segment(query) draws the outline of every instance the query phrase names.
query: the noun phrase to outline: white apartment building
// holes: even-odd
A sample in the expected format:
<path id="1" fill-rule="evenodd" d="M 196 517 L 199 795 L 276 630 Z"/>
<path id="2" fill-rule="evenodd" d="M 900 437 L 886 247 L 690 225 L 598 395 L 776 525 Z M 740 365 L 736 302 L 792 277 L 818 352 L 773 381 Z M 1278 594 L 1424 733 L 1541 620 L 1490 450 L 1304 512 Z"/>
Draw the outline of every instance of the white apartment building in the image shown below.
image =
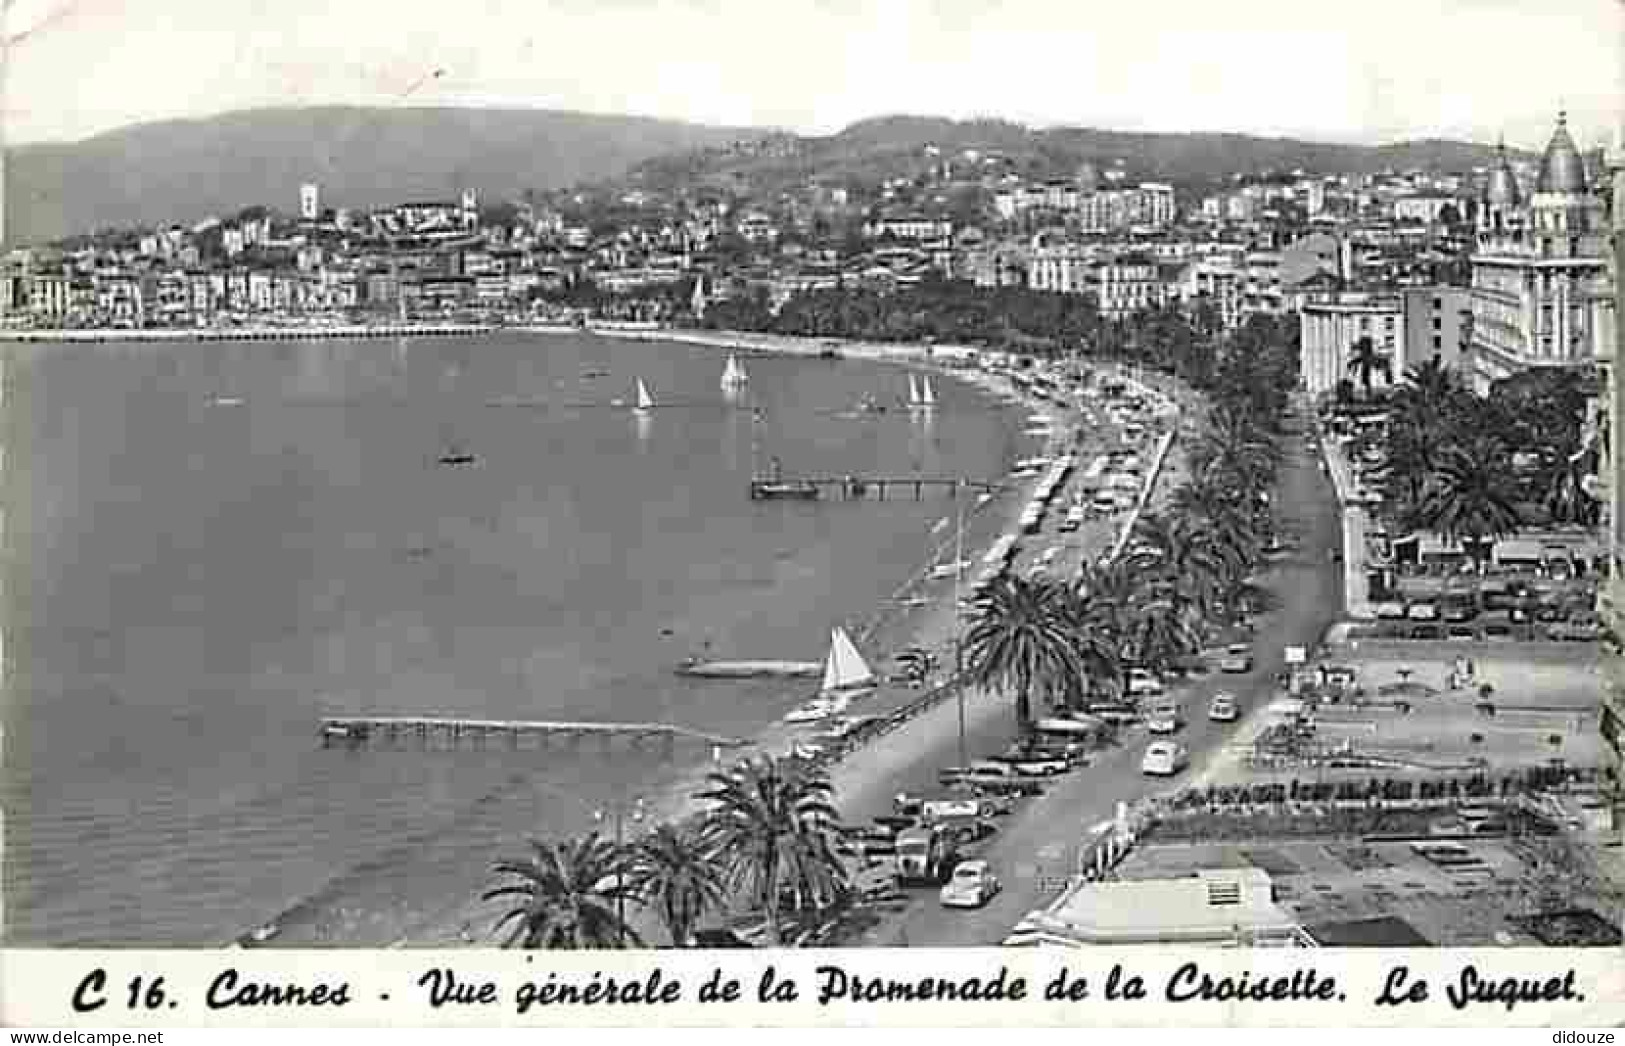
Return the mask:
<path id="1" fill-rule="evenodd" d="M 1307 302 L 1300 306 L 1300 373 L 1303 386 L 1312 396 L 1330 394 L 1344 378 L 1359 385 L 1359 377 L 1348 370 L 1354 346 L 1361 338 L 1369 338 L 1388 362 L 1388 374 L 1372 374 L 1372 389 L 1383 388 L 1402 378 L 1404 366 L 1403 345 L 1404 318 L 1402 301 L 1396 297 L 1351 292 L 1327 300 Z"/>
<path id="2" fill-rule="evenodd" d="M 1032 250 L 1028 267 L 1028 285 L 1031 289 L 1061 293 L 1085 293 L 1094 289 L 1092 267 L 1097 253 L 1091 248 L 1080 244 L 1061 244 L 1052 246 L 1040 246 Z"/>

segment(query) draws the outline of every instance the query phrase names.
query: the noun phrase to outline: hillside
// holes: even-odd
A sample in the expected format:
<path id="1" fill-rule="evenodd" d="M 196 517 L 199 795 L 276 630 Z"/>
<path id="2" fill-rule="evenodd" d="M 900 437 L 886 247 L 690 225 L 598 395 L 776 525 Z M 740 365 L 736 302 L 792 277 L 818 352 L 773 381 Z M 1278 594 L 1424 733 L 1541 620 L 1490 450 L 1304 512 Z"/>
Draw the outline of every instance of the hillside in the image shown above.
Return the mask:
<path id="1" fill-rule="evenodd" d="M 1032 129 L 999 120 L 957 121 L 933 117 L 891 116 L 861 121 L 832 136 L 790 138 L 776 156 L 745 156 L 717 150 L 658 158 L 635 168 L 630 177 L 646 184 L 665 184 L 677 177 L 769 191 L 813 176 L 832 182 L 874 183 L 884 177 L 920 171 L 929 163 L 924 147 L 934 144 L 946 159 L 968 148 L 1005 157 L 1016 172 L 1035 177 L 1070 175 L 1087 162 L 1104 171 L 1120 161 L 1133 175 L 1193 187 L 1217 184 L 1237 172 L 1290 171 L 1298 168 L 1323 173 L 1351 173 L 1414 168 L 1461 172 L 1491 161 L 1491 146 L 1435 139 L 1372 146 L 1214 133 L 1168 134 L 1136 133 L 1087 128 Z"/>
<path id="2" fill-rule="evenodd" d="M 472 186 L 489 197 L 613 178 L 648 157 L 722 144 L 764 132 L 694 125 L 674 121 L 541 110 L 443 108 L 315 107 L 242 111 L 209 118 L 135 125 L 74 143 L 25 145 L 7 151 L 7 237 L 10 242 L 36 242 L 101 227 L 187 222 L 261 203 L 293 211 L 301 182 L 319 182 L 326 206 L 370 206 L 423 196 L 441 198 Z"/>

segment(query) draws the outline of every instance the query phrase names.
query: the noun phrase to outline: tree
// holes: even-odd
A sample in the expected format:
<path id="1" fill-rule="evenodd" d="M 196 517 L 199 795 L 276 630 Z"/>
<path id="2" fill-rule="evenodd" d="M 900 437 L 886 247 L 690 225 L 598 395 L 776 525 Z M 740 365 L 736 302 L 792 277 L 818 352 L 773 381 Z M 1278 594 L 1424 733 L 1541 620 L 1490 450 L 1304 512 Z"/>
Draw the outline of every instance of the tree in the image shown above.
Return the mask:
<path id="1" fill-rule="evenodd" d="M 1083 690 L 1088 677 L 1074 644 L 1064 588 L 1055 582 L 1005 574 L 995 579 L 978 600 L 975 615 L 965 640 L 964 654 L 968 681 L 974 686 L 1006 689 L 1014 693 L 1017 721 L 1023 733 L 1031 730 L 1033 719 L 1032 703 L 1034 696 L 1053 700 Z"/>
<path id="2" fill-rule="evenodd" d="M 777 947 L 786 894 L 796 909 L 834 904 L 847 889 L 845 870 L 833 847 L 838 815 L 832 803 L 833 787 L 824 769 L 803 759 L 763 756 L 743 761 L 728 770 L 708 774 L 708 788 L 697 796 L 711 805 L 703 814 L 701 834 L 724 868 L 726 884 L 767 916 L 770 942 Z"/>
<path id="3" fill-rule="evenodd" d="M 1385 379 L 1392 379 L 1392 362 L 1378 350 L 1369 336 L 1362 336 L 1353 343 L 1347 363 L 1347 370 L 1359 381 L 1366 399 L 1371 396 L 1373 375 L 1381 373 Z"/>
<path id="4" fill-rule="evenodd" d="M 688 947 L 696 923 L 708 911 L 720 905 L 724 897 L 723 869 L 715 854 L 695 828 L 662 824 L 635 844 L 630 859 L 630 879 L 632 887 L 642 902 L 658 911 L 674 948 Z"/>
<path id="5" fill-rule="evenodd" d="M 633 895 L 626 874 L 626 855 L 612 842 L 594 833 L 564 843 L 531 841 L 532 854 L 528 858 L 500 861 L 493 865 L 493 874 L 509 878 L 485 891 L 482 900 L 513 899 L 514 905 L 499 918 L 492 932 L 498 934 L 512 924 L 501 946 L 534 949 L 614 948 L 641 941 L 620 916 L 621 905 Z"/>
<path id="6" fill-rule="evenodd" d="M 1446 538 L 1466 545 L 1474 559 L 1482 562 L 1488 555 L 1488 543 L 1514 532 L 1520 523 L 1509 459 L 1500 444 L 1485 439 L 1466 447 L 1451 446 L 1443 453 L 1432 484 L 1419 508 L 1422 524 Z"/>

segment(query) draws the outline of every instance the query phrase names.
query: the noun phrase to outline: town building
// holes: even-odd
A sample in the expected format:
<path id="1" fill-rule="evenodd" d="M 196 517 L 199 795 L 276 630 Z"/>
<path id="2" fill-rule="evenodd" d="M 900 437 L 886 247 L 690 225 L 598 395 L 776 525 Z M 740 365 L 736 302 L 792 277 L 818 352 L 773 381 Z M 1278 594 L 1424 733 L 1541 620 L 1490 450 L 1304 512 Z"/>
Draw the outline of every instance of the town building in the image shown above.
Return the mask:
<path id="1" fill-rule="evenodd" d="M 1118 881 L 1077 881 L 1048 907 L 1025 917 L 1004 943 L 1008 946 L 1082 947 L 1161 944 L 1188 947 L 1226 947 L 1259 946 L 1315 947 L 1315 942 L 1275 898 L 1272 877 L 1262 868 L 1203 869 L 1185 877 Z"/>
<path id="2" fill-rule="evenodd" d="M 317 184 L 308 183 L 301 186 L 300 191 L 299 209 L 300 217 L 307 222 L 315 222 L 321 217 L 320 189 Z"/>
<path id="3" fill-rule="evenodd" d="M 1450 369 L 1454 375 L 1462 375 L 1470 346 L 1472 327 L 1472 292 L 1466 288 L 1447 286 L 1407 287 L 1401 290 L 1404 330 L 1400 373 L 1433 360 Z"/>
<path id="4" fill-rule="evenodd" d="M 1484 394 L 1493 382 L 1530 368 L 1590 366 L 1613 330 L 1613 304 L 1608 294 L 1602 202 L 1587 183 L 1583 162 L 1561 114 L 1528 194 L 1502 148 L 1488 176 L 1477 218 L 1476 248 L 1471 260 L 1473 335 L 1469 368 L 1473 387 Z"/>
<path id="5" fill-rule="evenodd" d="M 1603 377 L 1603 409 L 1607 438 L 1601 441 L 1597 491 L 1602 501 L 1603 540 L 1609 552 L 1609 574 L 1599 592 L 1599 608 L 1604 638 L 1601 646 L 1602 706 L 1599 722 L 1606 770 L 1612 776 L 1612 787 L 1608 795 L 1616 834 L 1625 827 L 1625 749 L 1625 648 L 1620 645 L 1625 633 L 1625 437 L 1620 426 L 1625 417 L 1625 383 L 1619 369 L 1625 358 L 1625 323 L 1615 323 L 1612 339 L 1599 355 Z M 1613 185 L 1610 227 L 1612 242 L 1608 255 L 1617 317 L 1625 310 L 1625 127 L 1621 128 L 1610 163 Z"/>
<path id="6" fill-rule="evenodd" d="M 1097 263 L 1093 268 L 1091 281 L 1097 307 L 1102 316 L 1111 319 L 1125 318 L 1141 311 L 1161 306 L 1167 297 L 1158 266 L 1146 257 L 1125 257 Z"/>

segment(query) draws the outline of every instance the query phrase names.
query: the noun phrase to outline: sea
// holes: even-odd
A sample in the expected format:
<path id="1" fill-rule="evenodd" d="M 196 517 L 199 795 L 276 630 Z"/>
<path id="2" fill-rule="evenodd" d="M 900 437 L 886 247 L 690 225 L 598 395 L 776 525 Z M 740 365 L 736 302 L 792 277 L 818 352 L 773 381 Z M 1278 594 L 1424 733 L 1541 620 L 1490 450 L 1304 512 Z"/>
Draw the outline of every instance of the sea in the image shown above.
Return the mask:
<path id="1" fill-rule="evenodd" d="M 4 941 L 13 946 L 219 946 L 286 912 L 346 904 L 351 944 L 385 944 L 430 912 L 405 884 L 478 892 L 480 868 L 536 839 L 579 834 L 715 757 L 702 746 L 417 749 L 319 744 L 321 715 L 362 714 L 669 723 L 728 736 L 752 736 L 808 695 L 810 682 L 692 680 L 673 671 L 686 657 L 822 660 L 832 626 L 847 626 L 880 668 L 913 627 L 898 590 L 940 555 L 949 498 L 751 502 L 747 479 L 777 458 L 787 473 L 1000 476 L 1036 449 L 1017 410 L 970 385 L 939 376 L 935 412 L 901 410 L 909 373 L 894 363 L 747 354 L 748 390 L 727 396 L 718 384 L 726 353 L 690 344 L 514 332 L 436 339 L 4 345 L 6 684 L 3 775 Z M 1000 513 L 973 515 L 969 543 L 985 543 Z M 646 417 L 628 410 L 640 378 L 658 403 Z M 854 409 L 867 396 L 889 406 L 884 413 Z"/>

